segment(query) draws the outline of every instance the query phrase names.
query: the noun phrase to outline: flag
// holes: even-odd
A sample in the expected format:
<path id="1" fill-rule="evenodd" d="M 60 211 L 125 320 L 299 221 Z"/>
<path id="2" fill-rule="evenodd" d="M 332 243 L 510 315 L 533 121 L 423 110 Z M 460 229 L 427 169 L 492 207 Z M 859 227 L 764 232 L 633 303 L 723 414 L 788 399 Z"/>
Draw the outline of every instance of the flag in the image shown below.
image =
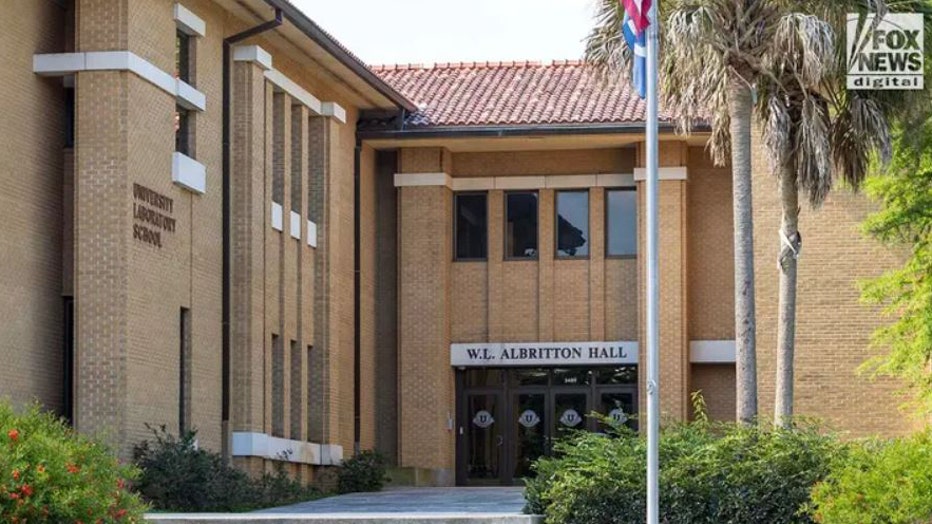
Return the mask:
<path id="1" fill-rule="evenodd" d="M 646 98 L 647 84 L 646 65 L 646 25 L 643 31 L 638 31 L 635 19 L 631 17 L 627 9 L 628 5 L 634 3 L 634 0 L 625 0 L 626 10 L 622 29 L 625 40 L 632 53 L 632 82 L 639 95 L 642 99 Z M 649 5 L 650 0 L 645 0 L 644 3 Z"/>
<path id="2" fill-rule="evenodd" d="M 650 22 L 649 18 L 649 14 L 652 4 L 652 0 L 619 0 L 622 4 L 626 13 L 632 20 L 634 24 L 635 34 L 639 35 L 645 32 Z"/>

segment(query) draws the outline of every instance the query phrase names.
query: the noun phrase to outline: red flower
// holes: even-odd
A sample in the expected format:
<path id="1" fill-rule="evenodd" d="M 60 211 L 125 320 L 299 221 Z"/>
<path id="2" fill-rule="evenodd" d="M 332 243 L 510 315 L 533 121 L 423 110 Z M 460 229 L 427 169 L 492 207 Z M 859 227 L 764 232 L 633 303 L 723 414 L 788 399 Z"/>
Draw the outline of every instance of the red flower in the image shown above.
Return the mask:
<path id="1" fill-rule="evenodd" d="M 123 508 L 120 508 L 115 514 L 115 518 L 119 519 L 123 518 L 126 514 L 127 510 Z"/>
<path id="2" fill-rule="evenodd" d="M 20 496 L 19 494 L 15 492 L 12 492 L 8 494 L 12 500 L 16 500 L 20 498 Z"/>
<path id="3" fill-rule="evenodd" d="M 10 439 L 10 440 L 14 442 L 18 440 L 19 436 L 19 433 L 17 429 L 11 429 L 7 434 Z"/>
<path id="4" fill-rule="evenodd" d="M 76 465 L 72 463 L 68 463 L 66 466 L 68 472 L 74 474 L 79 472 L 80 470 L 79 466 Z"/>
<path id="5" fill-rule="evenodd" d="M 117 485 L 118 489 L 124 489 L 125 485 L 125 483 L 124 479 L 121 478 L 117 480 Z"/>
<path id="6" fill-rule="evenodd" d="M 12 473 L 12 478 L 13 476 L 14 481 L 18 481 L 20 478 L 20 473 L 18 469 L 14 469 Z"/>
<path id="7" fill-rule="evenodd" d="M 29 484 L 25 484 L 21 487 L 21 491 L 24 496 L 27 497 L 31 496 L 33 494 L 33 490 L 31 486 Z"/>

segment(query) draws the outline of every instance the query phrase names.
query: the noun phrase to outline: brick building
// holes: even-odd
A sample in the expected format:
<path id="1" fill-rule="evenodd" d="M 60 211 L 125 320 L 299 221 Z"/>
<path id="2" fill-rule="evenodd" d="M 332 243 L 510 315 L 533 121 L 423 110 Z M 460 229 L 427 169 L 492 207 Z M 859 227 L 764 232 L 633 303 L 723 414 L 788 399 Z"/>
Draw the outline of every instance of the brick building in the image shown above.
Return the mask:
<path id="1" fill-rule="evenodd" d="M 200 445 L 222 452 L 254 473 L 282 462 L 303 479 L 359 449 L 378 448 L 396 465 L 395 481 L 419 484 L 509 483 L 566 428 L 599 428 L 586 414 L 596 410 L 634 425 L 644 398 L 640 348 L 643 338 L 641 218 L 644 106 L 628 89 L 603 86 L 577 62 L 450 64 L 369 68 L 286 0 L 13 0 L 3 7 L 0 91 L 0 181 L 0 394 L 20 404 L 36 400 L 127 454 L 152 424 L 180 430 L 197 428 Z M 728 419 L 734 415 L 734 340 L 730 169 L 713 166 L 703 148 L 706 135 L 677 136 L 667 122 L 661 127 L 661 409 L 672 419 L 688 418 L 690 392 L 702 389 L 713 418 Z M 871 209 L 866 199 L 838 191 L 818 213 L 803 212 L 806 249 L 800 268 L 796 409 L 857 435 L 903 433 L 912 425 L 896 412 L 895 384 L 854 378 L 879 315 L 858 303 L 856 282 L 896 263 L 895 256 L 861 238 L 857 225 Z M 779 201 L 762 155 L 756 155 L 754 191 L 761 413 L 772 408 L 776 334 Z"/>

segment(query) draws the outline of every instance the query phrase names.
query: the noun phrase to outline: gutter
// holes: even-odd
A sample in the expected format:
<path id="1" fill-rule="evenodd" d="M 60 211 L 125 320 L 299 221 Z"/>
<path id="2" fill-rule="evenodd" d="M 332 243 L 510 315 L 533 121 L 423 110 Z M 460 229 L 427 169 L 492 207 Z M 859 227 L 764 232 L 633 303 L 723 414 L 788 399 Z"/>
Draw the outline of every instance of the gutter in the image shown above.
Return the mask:
<path id="1" fill-rule="evenodd" d="M 284 13 L 284 17 L 293 24 L 309 38 L 324 49 L 328 53 L 362 79 L 378 92 L 397 106 L 410 112 L 417 111 L 417 106 L 397 91 L 372 71 L 358 58 L 350 52 L 288 0 L 265 0 L 267 4 Z"/>
<path id="2" fill-rule="evenodd" d="M 360 365 L 361 351 L 361 263 L 360 249 L 361 245 L 361 212 L 360 208 L 361 196 L 361 161 L 362 141 L 357 137 L 354 152 L 354 409 L 354 454 L 360 453 L 361 429 L 361 401 L 360 397 L 361 389 Z"/>
<path id="3" fill-rule="evenodd" d="M 364 140 L 383 139 L 451 138 L 482 138 L 573 135 L 638 134 L 643 134 L 646 128 L 643 122 L 621 124 L 566 124 L 544 125 L 502 126 L 448 126 L 371 130 L 357 129 L 357 137 Z M 660 123 L 659 130 L 663 133 L 676 133 L 676 125 L 672 123 Z M 711 128 L 707 123 L 693 126 L 692 131 L 702 133 L 710 132 Z"/>
<path id="4" fill-rule="evenodd" d="M 232 136 L 230 106 L 232 98 L 231 85 L 231 50 L 233 45 L 246 39 L 277 27 L 283 23 L 283 14 L 281 9 L 275 8 L 275 18 L 224 39 L 223 44 L 222 97 L 222 257 L 222 430 L 225 437 L 230 434 L 229 430 L 231 395 L 230 391 L 231 373 L 231 319 L 232 315 L 231 294 L 231 201 L 231 140 Z M 222 447 L 223 457 L 231 457 L 231 439 L 224 437 Z"/>

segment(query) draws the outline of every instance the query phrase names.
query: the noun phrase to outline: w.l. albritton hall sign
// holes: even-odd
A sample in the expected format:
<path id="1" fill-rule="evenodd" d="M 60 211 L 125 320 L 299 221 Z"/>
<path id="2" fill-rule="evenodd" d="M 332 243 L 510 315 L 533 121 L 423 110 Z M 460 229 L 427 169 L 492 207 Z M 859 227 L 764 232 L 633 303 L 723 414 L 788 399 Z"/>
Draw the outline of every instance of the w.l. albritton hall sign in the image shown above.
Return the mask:
<path id="1" fill-rule="evenodd" d="M 451 343 L 451 365 L 455 367 L 469 367 L 486 366 L 490 367 L 515 366 L 600 365 L 638 364 L 638 343 L 633 341 L 600 341 L 596 342 L 537 342 L 515 343 Z"/>

